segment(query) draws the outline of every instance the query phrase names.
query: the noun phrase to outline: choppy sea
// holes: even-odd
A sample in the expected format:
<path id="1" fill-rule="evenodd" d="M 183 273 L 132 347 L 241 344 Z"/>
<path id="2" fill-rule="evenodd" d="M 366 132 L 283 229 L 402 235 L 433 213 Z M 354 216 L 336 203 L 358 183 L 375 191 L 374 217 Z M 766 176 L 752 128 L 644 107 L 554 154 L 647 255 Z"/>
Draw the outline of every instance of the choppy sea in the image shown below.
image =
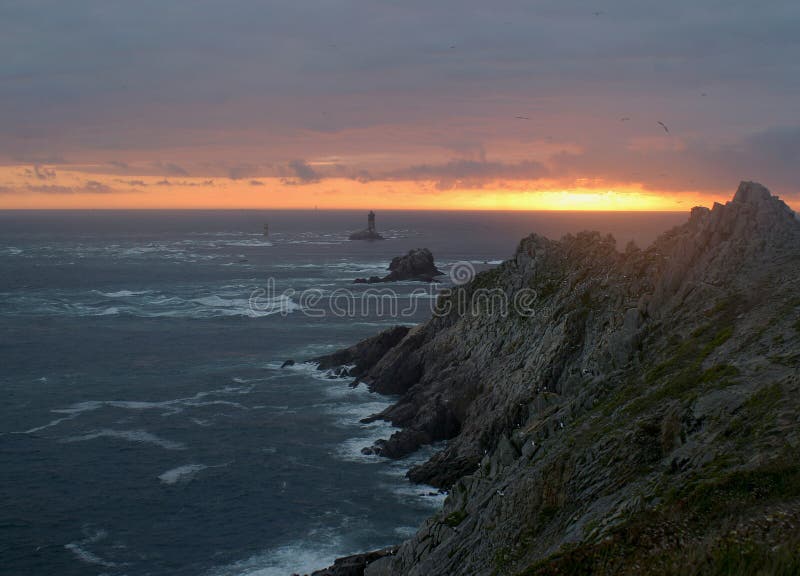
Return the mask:
<path id="1" fill-rule="evenodd" d="M 332 378 L 299 361 L 336 350 L 395 324 L 414 324 L 429 318 L 436 288 L 413 283 L 386 285 L 396 306 L 348 306 L 366 287 L 352 286 L 354 278 L 384 274 L 390 259 L 415 247 L 430 247 L 444 272 L 460 261 L 487 268 L 511 256 L 520 238 L 533 231 L 553 237 L 589 228 L 616 234 L 620 246 L 632 238 L 642 245 L 686 217 L 680 214 L 386 212 L 378 214 L 378 227 L 387 240 L 373 243 L 347 241 L 348 232 L 365 227 L 365 214 L 349 212 L 178 211 L 156 212 L 5 212 L 0 212 L 0 516 L 0 574 L 208 575 L 285 575 L 326 567 L 335 557 L 399 542 L 441 505 L 444 496 L 428 487 L 412 485 L 403 476 L 410 466 L 427 458 L 435 446 L 398 462 L 361 454 L 361 449 L 393 431 L 387 423 L 362 424 L 359 420 L 386 407 L 393 399 L 348 386 L 349 380 Z M 290 357 L 299 363 L 283 370 L 280 365 Z M 270 237 L 261 234 L 264 222 L 270 223 Z"/>

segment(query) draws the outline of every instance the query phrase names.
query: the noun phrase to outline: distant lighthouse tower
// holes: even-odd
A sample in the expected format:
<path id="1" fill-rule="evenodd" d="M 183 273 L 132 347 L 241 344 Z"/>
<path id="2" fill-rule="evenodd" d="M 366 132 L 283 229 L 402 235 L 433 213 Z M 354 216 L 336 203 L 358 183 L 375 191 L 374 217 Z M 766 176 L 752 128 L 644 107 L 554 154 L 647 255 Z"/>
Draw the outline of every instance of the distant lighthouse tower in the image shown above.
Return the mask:
<path id="1" fill-rule="evenodd" d="M 385 239 L 376 231 L 375 219 L 375 215 L 374 211 L 370 211 L 368 215 L 368 228 L 354 233 L 349 236 L 350 240 L 381 240 Z"/>

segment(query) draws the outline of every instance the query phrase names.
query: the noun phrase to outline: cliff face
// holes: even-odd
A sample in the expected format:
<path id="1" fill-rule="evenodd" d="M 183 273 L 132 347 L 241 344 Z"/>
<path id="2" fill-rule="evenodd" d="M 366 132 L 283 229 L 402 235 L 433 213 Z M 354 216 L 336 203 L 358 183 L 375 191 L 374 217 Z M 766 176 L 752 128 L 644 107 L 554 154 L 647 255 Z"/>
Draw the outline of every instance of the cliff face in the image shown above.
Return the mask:
<path id="1" fill-rule="evenodd" d="M 443 509 L 392 555 L 369 565 L 366 575 L 646 573 L 705 573 L 724 562 L 754 562 L 758 567 L 799 569 L 800 482 L 800 223 L 789 208 L 760 185 L 743 182 L 732 201 L 710 209 L 694 208 L 687 223 L 661 236 L 650 248 L 617 251 L 613 238 L 586 232 L 555 242 L 534 234 L 522 240 L 513 259 L 458 288 L 449 298 L 480 304 L 454 310 L 389 340 L 393 343 L 360 364 L 358 376 L 377 391 L 403 395 L 400 401 L 378 416 L 403 428 L 374 449 L 392 458 L 431 441 L 448 439 L 447 448 L 410 472 L 411 479 L 451 489 Z M 493 305 L 476 293 L 501 291 L 510 303 L 523 288 L 537 294 L 530 311 Z"/>

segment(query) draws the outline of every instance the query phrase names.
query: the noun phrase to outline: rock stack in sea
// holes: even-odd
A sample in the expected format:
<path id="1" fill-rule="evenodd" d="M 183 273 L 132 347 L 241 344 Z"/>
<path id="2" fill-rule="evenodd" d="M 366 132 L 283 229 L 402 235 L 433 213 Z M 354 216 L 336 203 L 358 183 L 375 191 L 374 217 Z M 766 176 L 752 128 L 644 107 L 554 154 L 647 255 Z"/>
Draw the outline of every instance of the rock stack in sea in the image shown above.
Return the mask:
<path id="1" fill-rule="evenodd" d="M 442 272 L 436 268 L 433 255 L 428 248 L 417 248 L 409 251 L 406 255 L 393 258 L 388 268 L 390 273 L 383 277 L 358 278 L 353 283 L 380 283 L 402 281 L 434 282 L 437 276 L 442 276 Z"/>

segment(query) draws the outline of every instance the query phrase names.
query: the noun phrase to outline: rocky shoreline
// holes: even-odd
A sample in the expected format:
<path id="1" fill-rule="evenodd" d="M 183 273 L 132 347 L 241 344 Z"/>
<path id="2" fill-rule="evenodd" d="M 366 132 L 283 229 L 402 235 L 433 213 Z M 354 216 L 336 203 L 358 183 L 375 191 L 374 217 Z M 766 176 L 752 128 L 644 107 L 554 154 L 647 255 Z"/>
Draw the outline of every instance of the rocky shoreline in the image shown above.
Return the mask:
<path id="1" fill-rule="evenodd" d="M 401 396 L 395 404 L 370 418 L 387 420 L 401 429 L 368 449 L 389 458 L 399 458 L 430 442 L 448 440 L 446 448 L 409 472 L 410 480 L 450 490 L 443 508 L 391 554 L 348 563 L 352 572 L 321 572 L 372 576 L 472 574 L 672 574 L 679 565 L 687 574 L 702 574 L 731 562 L 747 573 L 747 566 L 767 566 L 776 571 L 800 569 L 797 532 L 800 525 L 800 420 L 800 222 L 794 212 L 761 185 L 744 181 L 728 204 L 693 209 L 686 224 L 665 233 L 649 248 L 618 251 L 613 238 L 585 232 L 555 241 L 533 234 L 522 240 L 513 258 L 456 289 L 448 298 L 471 297 L 488 288 L 512 298 L 523 289 L 536 291 L 533 315 L 481 307 L 467 311 L 457 309 L 410 329 L 399 326 L 317 361 L 321 369 L 342 371 L 376 392 Z"/>

